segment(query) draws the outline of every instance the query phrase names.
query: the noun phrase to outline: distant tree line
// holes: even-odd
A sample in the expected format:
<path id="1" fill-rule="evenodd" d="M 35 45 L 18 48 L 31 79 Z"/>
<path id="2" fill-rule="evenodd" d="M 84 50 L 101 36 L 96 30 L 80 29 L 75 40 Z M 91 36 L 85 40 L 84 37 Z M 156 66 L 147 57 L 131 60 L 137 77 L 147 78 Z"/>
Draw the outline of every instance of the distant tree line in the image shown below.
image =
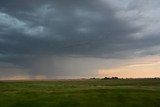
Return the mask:
<path id="1" fill-rule="evenodd" d="M 95 80 L 105 80 L 118 79 L 160 79 L 160 77 L 148 78 L 122 78 L 114 77 L 110 77 L 98 78 L 96 78 L 94 77 L 89 79 L 93 80 L 97 79 Z"/>
<path id="2" fill-rule="evenodd" d="M 103 80 L 114 79 L 120 79 L 117 77 L 110 77 L 112 78 L 108 77 L 104 77 L 104 78 L 101 79 Z"/>
<path id="3" fill-rule="evenodd" d="M 120 79 L 117 77 L 105 77 L 100 80 L 104 80 L 115 79 Z M 101 78 L 97 78 L 94 77 L 89 79 L 95 80 L 93 79 L 99 79 Z"/>

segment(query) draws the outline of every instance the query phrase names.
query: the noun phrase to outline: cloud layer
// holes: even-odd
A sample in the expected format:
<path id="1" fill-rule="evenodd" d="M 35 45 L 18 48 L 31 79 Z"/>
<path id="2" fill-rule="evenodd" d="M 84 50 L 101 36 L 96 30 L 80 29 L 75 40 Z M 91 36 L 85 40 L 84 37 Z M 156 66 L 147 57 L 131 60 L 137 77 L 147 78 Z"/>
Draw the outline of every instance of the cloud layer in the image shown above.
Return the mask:
<path id="1" fill-rule="evenodd" d="M 86 62 L 86 58 L 92 58 L 97 63 L 97 58 L 101 58 L 102 60 L 115 59 L 132 58 L 140 56 L 153 55 L 159 54 L 160 50 L 160 39 L 159 35 L 160 21 L 160 15 L 158 14 L 160 10 L 159 6 L 160 2 L 151 0 L 123 0 L 121 3 L 117 0 L 83 0 L 79 1 L 71 0 L 67 1 L 63 0 L 40 0 L 38 1 L 34 0 L 30 1 L 18 0 L 11 1 L 1 0 L 0 3 L 0 60 L 1 74 L 10 74 L 10 72 L 4 72 L 4 68 L 18 68 L 24 70 L 23 74 L 36 75 L 40 74 L 47 75 L 51 73 L 58 75 L 79 75 L 87 70 L 86 73 L 92 74 L 91 70 L 93 71 L 97 69 L 99 64 L 95 67 L 93 67 L 94 64 L 87 60 L 87 67 L 81 63 Z M 76 59 L 81 67 L 72 68 L 68 65 L 66 65 L 66 62 L 72 65 Z M 103 63 L 105 61 L 98 61 L 98 63 Z M 71 72 L 65 73 L 66 70 Z M 82 61 L 79 59 L 85 59 Z M 58 64 L 54 63 L 58 62 Z"/>

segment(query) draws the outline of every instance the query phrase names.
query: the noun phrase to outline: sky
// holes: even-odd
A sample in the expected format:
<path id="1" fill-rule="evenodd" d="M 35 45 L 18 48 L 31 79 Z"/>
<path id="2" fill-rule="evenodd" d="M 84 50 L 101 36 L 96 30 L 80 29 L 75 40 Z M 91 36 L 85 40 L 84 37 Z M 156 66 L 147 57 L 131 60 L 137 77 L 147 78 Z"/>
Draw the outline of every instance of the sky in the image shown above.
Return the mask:
<path id="1" fill-rule="evenodd" d="M 100 77 L 110 77 L 115 76 L 123 78 L 141 78 L 160 77 L 160 29 L 160 1 L 156 0 L 66 0 L 10 0 L 0 0 L 0 79 L 58 79 Z"/>

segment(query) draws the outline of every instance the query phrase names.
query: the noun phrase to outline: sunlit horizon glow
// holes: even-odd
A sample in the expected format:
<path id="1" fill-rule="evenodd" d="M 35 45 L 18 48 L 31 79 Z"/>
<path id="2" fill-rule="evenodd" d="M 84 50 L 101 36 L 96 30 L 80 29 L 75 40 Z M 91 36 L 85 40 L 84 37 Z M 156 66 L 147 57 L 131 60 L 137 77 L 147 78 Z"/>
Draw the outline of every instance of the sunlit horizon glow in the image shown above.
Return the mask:
<path id="1" fill-rule="evenodd" d="M 125 64 L 122 66 L 117 67 L 108 69 L 99 69 L 98 71 L 98 75 L 99 73 L 100 77 L 112 77 L 116 76 L 122 78 L 149 78 L 160 77 L 160 56 L 158 55 L 152 55 L 148 56 L 142 57 L 137 58 L 127 61 L 128 62 L 126 63 L 131 62 L 130 64 Z"/>
<path id="2" fill-rule="evenodd" d="M 152 63 L 136 64 L 123 66 L 121 67 L 110 69 L 100 69 L 98 72 L 98 73 L 100 76 L 101 77 L 114 77 L 114 76 L 122 78 L 152 78 L 156 77 L 160 78 L 160 62 L 152 62 Z"/>

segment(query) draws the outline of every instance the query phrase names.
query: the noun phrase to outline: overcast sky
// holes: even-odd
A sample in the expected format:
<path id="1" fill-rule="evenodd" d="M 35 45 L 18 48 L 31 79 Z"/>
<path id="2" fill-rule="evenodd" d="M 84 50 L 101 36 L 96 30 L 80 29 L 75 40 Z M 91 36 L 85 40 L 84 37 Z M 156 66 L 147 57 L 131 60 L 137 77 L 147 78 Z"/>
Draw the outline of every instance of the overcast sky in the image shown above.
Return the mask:
<path id="1" fill-rule="evenodd" d="M 93 77 L 113 76 L 128 77 L 151 77 L 160 76 L 159 67 L 160 55 L 159 57 L 160 49 L 160 7 L 160 0 L 9 0 L 0 0 L 0 79 L 7 79 L 11 78 L 16 79 L 39 79 L 70 78 Z"/>

